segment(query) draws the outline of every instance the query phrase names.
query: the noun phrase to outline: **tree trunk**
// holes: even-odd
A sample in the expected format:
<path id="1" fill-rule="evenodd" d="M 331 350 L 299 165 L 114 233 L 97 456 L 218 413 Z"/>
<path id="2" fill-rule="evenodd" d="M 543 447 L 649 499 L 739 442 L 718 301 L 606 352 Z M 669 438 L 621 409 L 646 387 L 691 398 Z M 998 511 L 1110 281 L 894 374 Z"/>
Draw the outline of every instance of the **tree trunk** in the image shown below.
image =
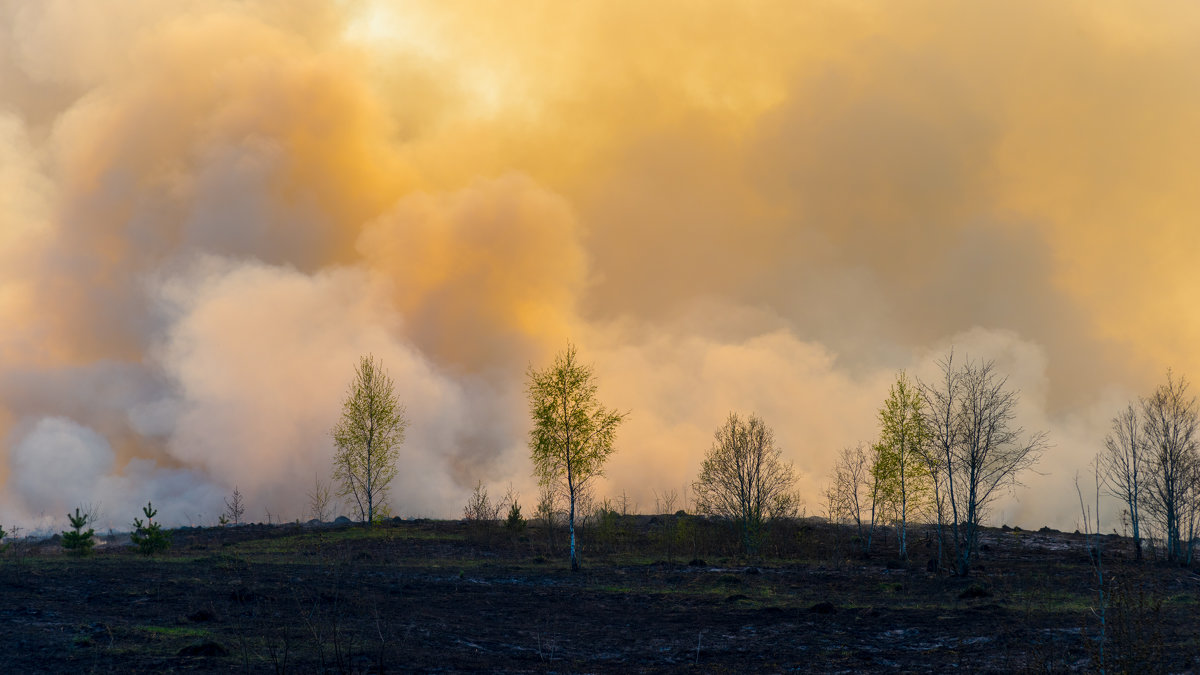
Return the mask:
<path id="1" fill-rule="evenodd" d="M 575 518 L 575 496 L 573 492 L 570 499 L 569 513 L 570 558 L 571 566 L 571 571 L 578 571 L 580 567 L 579 561 L 577 556 L 575 530 L 574 524 Z"/>
<path id="2" fill-rule="evenodd" d="M 1132 523 L 1133 536 L 1135 547 L 1135 559 L 1140 562 L 1143 558 L 1143 551 L 1142 542 L 1140 536 L 1138 518 L 1137 520 L 1136 516 L 1131 519 Z"/>
<path id="3" fill-rule="evenodd" d="M 907 509 L 907 489 L 904 462 L 906 458 L 902 453 L 902 459 L 900 467 L 901 489 L 901 525 L 898 538 L 899 550 L 899 557 L 903 560 L 907 560 L 908 556 L 907 551 L 907 525 L 906 521 Z"/>

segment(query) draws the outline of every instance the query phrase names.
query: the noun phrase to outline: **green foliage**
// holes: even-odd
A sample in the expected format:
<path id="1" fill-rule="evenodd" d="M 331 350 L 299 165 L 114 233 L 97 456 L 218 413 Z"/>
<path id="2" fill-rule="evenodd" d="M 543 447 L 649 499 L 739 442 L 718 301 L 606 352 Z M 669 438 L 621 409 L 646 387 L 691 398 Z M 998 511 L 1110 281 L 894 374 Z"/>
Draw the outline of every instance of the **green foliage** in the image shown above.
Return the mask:
<path id="1" fill-rule="evenodd" d="M 924 414 L 924 400 L 918 387 L 909 381 L 904 371 L 900 371 L 879 414 L 881 430 L 871 471 L 878 484 L 878 504 L 884 507 L 881 513 L 890 515 L 900 523 L 900 552 L 902 557 L 907 557 L 907 523 L 911 515 L 928 505 L 931 477 L 923 452 L 933 436 Z"/>
<path id="2" fill-rule="evenodd" d="M 333 477 L 341 484 L 337 493 L 355 508 L 363 522 L 376 522 L 387 515 L 387 489 L 397 472 L 398 446 L 403 443 L 408 422 L 404 406 L 400 404 L 394 391 L 394 382 L 370 354 L 361 359 L 343 405 L 342 418 L 331 432 L 336 446 Z"/>
<path id="3" fill-rule="evenodd" d="M 615 431 L 626 415 L 603 407 L 596 399 L 597 386 L 591 367 L 578 363 L 574 345 L 568 345 L 566 352 L 557 356 L 552 367 L 540 371 L 529 369 L 527 390 L 534 427 L 530 433 L 530 448 L 535 474 L 543 484 L 553 484 L 564 480 L 569 482 L 568 489 L 576 491 L 592 477 L 603 475 L 603 464 L 614 451 Z"/>
<path id="4" fill-rule="evenodd" d="M 164 551 L 170 547 L 170 532 L 163 531 L 160 524 L 153 521 L 153 517 L 157 515 L 157 511 L 152 507 L 152 503 L 148 502 L 147 506 L 143 508 L 143 513 L 146 518 L 145 524 L 140 518 L 135 518 L 133 525 L 134 531 L 131 535 L 131 540 L 138 548 L 141 553 L 148 556 L 158 552 Z"/>
<path id="5" fill-rule="evenodd" d="M 89 514 L 81 513 L 80 508 L 76 507 L 74 515 L 67 514 L 73 531 L 65 531 L 61 533 L 62 546 L 72 554 L 81 557 L 89 554 L 94 544 L 94 530 L 90 528 L 83 532 L 83 528 L 88 524 Z"/>
<path id="6" fill-rule="evenodd" d="M 578 362 L 575 347 L 569 343 L 566 351 L 557 355 L 553 365 L 543 370 L 528 369 L 527 393 L 533 424 L 529 441 L 534 472 L 543 486 L 554 486 L 566 494 L 569 508 L 568 523 L 571 539 L 571 565 L 577 570 L 579 565 L 574 536 L 575 504 L 583 489 L 592 478 L 603 475 L 603 464 L 614 451 L 616 429 L 627 415 L 604 407 L 596 399 L 597 386 L 592 368 Z"/>

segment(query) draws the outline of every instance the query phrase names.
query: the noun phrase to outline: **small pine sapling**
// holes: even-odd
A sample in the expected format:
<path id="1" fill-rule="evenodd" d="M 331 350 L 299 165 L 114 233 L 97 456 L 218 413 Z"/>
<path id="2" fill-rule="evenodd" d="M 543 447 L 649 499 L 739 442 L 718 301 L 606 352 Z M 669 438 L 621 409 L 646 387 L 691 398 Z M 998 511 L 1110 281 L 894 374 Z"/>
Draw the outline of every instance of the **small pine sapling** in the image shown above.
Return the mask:
<path id="1" fill-rule="evenodd" d="M 522 516 L 520 505 L 514 501 L 510 506 L 505 524 L 506 529 L 511 533 L 518 535 L 523 534 L 526 528 L 526 519 Z"/>
<path id="2" fill-rule="evenodd" d="M 83 532 L 83 528 L 89 523 L 89 514 L 81 512 L 77 506 L 74 515 L 67 514 L 73 531 L 65 531 L 61 533 L 61 545 L 72 554 L 80 557 L 88 555 L 94 545 L 94 530 L 90 528 Z"/>
<path id="3" fill-rule="evenodd" d="M 508 511 L 505 523 L 505 528 L 511 533 L 515 535 L 523 535 L 526 528 L 526 519 L 523 517 L 519 503 L 519 495 L 510 484 L 501 505 L 508 504 Z"/>
<path id="4" fill-rule="evenodd" d="M 131 535 L 131 540 L 138 548 L 143 555 L 151 555 L 157 552 L 163 551 L 170 547 L 169 534 L 161 529 L 161 525 L 153 521 L 153 517 L 158 513 L 152 506 L 152 503 L 148 502 L 147 506 L 143 508 L 143 513 L 147 519 L 145 523 L 139 518 L 135 518 L 133 525 L 135 530 Z"/>

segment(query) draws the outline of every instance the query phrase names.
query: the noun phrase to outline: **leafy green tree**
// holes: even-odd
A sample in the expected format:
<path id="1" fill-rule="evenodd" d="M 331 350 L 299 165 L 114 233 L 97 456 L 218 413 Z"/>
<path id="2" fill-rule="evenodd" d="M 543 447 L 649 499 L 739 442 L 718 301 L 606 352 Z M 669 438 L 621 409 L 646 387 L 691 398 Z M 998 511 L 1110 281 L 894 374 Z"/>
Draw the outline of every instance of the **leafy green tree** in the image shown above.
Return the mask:
<path id="1" fill-rule="evenodd" d="M 741 532 L 744 550 L 751 555 L 756 553 L 764 535 L 764 524 L 771 518 L 794 516 L 800 502 L 793 490 L 796 479 L 792 464 L 782 461 L 782 451 L 776 444 L 773 431 L 758 417 L 752 414 L 743 421 L 736 413 L 731 413 L 725 424 L 715 432 L 713 444 L 705 457 L 699 477 L 693 485 L 698 513 L 728 518 L 736 524 Z"/>
<path id="2" fill-rule="evenodd" d="M 879 484 L 882 501 L 890 505 L 895 517 L 899 522 L 898 540 L 900 558 L 908 559 L 907 524 L 910 514 L 924 506 L 929 488 L 930 477 L 923 451 L 932 436 L 924 415 L 924 403 L 919 387 L 908 379 L 905 372 L 901 370 L 879 413 L 881 429 L 873 471 Z"/>
<path id="3" fill-rule="evenodd" d="M 342 419 L 331 432 L 336 445 L 333 478 L 341 484 L 338 494 L 355 508 L 363 522 L 370 524 L 388 514 L 387 498 L 388 488 L 397 473 L 398 447 L 403 443 L 408 422 L 404 406 L 400 404 L 394 390 L 394 383 L 378 361 L 369 355 L 361 358 L 343 405 Z"/>
<path id="4" fill-rule="evenodd" d="M 603 475 L 603 464 L 613 452 L 616 430 L 627 414 L 603 407 L 596 399 L 597 386 L 592 367 L 578 363 L 575 346 L 568 344 L 565 352 L 557 355 L 553 365 L 543 370 L 529 369 L 527 375 L 527 394 L 533 421 L 529 442 L 534 472 L 543 486 L 558 488 L 567 497 L 571 568 L 576 571 L 580 568 L 575 532 L 576 502 L 591 479 Z"/>
<path id="5" fill-rule="evenodd" d="M 89 514 L 80 512 L 80 507 L 76 507 L 74 515 L 67 514 L 73 531 L 64 531 L 61 535 L 62 546 L 72 554 L 78 556 L 86 556 L 91 550 L 94 545 L 94 530 L 89 527 L 86 531 L 82 530 L 89 522 Z"/>
<path id="6" fill-rule="evenodd" d="M 170 547 L 170 534 L 162 529 L 160 523 L 154 522 L 153 518 L 157 515 L 157 511 L 152 507 L 152 503 L 148 502 L 147 506 L 143 508 L 143 513 L 146 518 L 145 524 L 140 518 L 135 518 L 133 525 L 134 531 L 131 535 L 131 540 L 143 555 L 151 555 L 160 551 L 164 551 Z"/>

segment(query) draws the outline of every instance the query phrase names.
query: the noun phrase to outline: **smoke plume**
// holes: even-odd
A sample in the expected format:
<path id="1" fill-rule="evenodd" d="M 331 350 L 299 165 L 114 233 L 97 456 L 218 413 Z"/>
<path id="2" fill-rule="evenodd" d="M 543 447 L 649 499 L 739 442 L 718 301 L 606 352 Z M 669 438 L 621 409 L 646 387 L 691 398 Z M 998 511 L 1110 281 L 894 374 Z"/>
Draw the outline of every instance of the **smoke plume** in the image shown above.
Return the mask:
<path id="1" fill-rule="evenodd" d="M 1083 3 L 774 3 L 739 5 L 569 3 L 343 2 L 0 2 L 0 319 L 0 520 L 51 528 L 76 504 L 100 503 L 106 526 L 125 527 L 141 503 L 154 499 L 166 523 L 213 522 L 235 484 L 247 498 L 250 519 L 305 517 L 305 491 L 330 473 L 332 428 L 358 356 L 372 352 L 389 369 L 412 421 L 391 499 L 400 515 L 456 516 L 476 480 L 534 495 L 526 446 L 525 369 L 546 364 L 571 339 L 597 371 L 604 403 L 630 413 L 600 492 L 650 509 L 656 492 L 685 489 L 723 418 L 732 410 L 761 414 L 796 467 L 812 514 L 839 448 L 875 438 L 878 409 L 899 368 L 928 377 L 946 351 L 995 360 L 1022 394 L 1022 426 L 1051 433 L 1041 470 L 996 506 L 995 521 L 1074 527 L 1079 510 L 1068 487 L 1101 447 L 1110 416 L 1172 367 L 1185 375 L 1199 371 L 1200 320 L 1187 311 L 1200 287 L 1193 262 L 1200 210 L 1185 149 L 1200 142 L 1195 69 L 1200 12 L 1176 2 L 1117 7 Z"/>

